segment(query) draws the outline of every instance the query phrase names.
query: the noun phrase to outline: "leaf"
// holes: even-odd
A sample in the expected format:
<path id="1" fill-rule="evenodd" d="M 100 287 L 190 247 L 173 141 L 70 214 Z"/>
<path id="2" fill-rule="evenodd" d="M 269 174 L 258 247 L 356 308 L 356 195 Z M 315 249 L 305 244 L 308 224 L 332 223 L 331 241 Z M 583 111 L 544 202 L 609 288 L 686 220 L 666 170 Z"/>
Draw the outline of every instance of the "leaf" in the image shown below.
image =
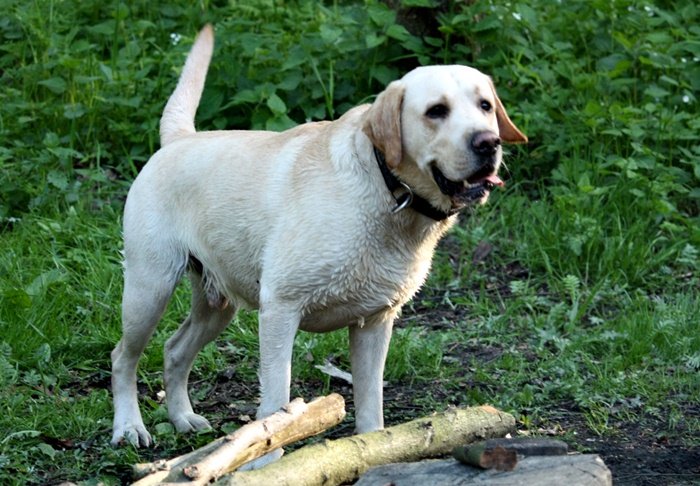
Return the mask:
<path id="1" fill-rule="evenodd" d="M 630 39 L 620 32 L 617 32 L 617 31 L 612 33 L 612 37 L 618 42 L 626 49 L 630 49 L 632 48 L 634 44 Z"/>
<path id="2" fill-rule="evenodd" d="M 653 45 L 667 45 L 673 41 L 673 38 L 666 32 L 658 31 L 660 32 L 654 32 L 647 35 L 646 38 Z"/>
<path id="3" fill-rule="evenodd" d="M 28 295 L 34 297 L 42 295 L 50 286 L 56 283 L 62 282 L 67 279 L 67 275 L 63 272 L 57 269 L 53 269 L 43 273 L 34 279 L 30 285 L 25 290 Z"/>
<path id="4" fill-rule="evenodd" d="M 60 190 L 66 190 L 69 184 L 68 179 L 65 174 L 55 170 L 53 170 L 48 173 L 47 179 L 49 183 Z"/>
<path id="5" fill-rule="evenodd" d="M 56 454 L 56 450 L 50 445 L 45 443 L 41 443 L 36 446 L 36 447 L 40 452 L 52 459 L 55 458 Z"/>
<path id="6" fill-rule="evenodd" d="M 296 126 L 296 122 L 288 117 L 286 114 L 282 114 L 268 120 L 265 124 L 265 129 L 273 131 L 283 131 L 290 128 Z"/>
<path id="7" fill-rule="evenodd" d="M 387 6 L 383 5 L 371 4 L 367 10 L 369 16 L 374 23 L 379 26 L 383 26 L 393 24 L 396 18 L 396 13 L 388 8 Z"/>
<path id="8" fill-rule="evenodd" d="M 8 434 L 5 438 L 0 441 L 0 444 L 5 444 L 9 442 L 9 441 L 13 439 L 34 438 L 38 437 L 42 435 L 40 431 L 32 430 L 22 430 Z"/>
<path id="9" fill-rule="evenodd" d="M 102 73 L 109 82 L 113 82 L 113 73 L 111 68 L 103 63 L 99 63 L 99 68 Z"/>
<path id="10" fill-rule="evenodd" d="M 210 89 L 205 91 L 197 110 L 197 115 L 200 119 L 207 120 L 216 116 L 220 110 L 224 100 L 224 93 L 218 89 Z"/>
<path id="11" fill-rule="evenodd" d="M 535 10 L 531 7 L 523 3 L 518 6 L 519 12 L 522 18 L 528 25 L 534 29 L 538 27 L 538 15 Z"/>
<path id="12" fill-rule="evenodd" d="M 107 21 L 91 26 L 87 27 L 88 31 L 95 34 L 107 36 L 114 35 L 115 31 L 115 26 L 116 24 L 114 20 L 107 20 Z"/>
<path id="13" fill-rule="evenodd" d="M 371 76 L 378 81 L 383 85 L 387 85 L 393 80 L 397 78 L 398 74 L 395 68 L 390 67 L 385 65 L 377 65 L 372 68 L 371 72 Z"/>
<path id="14" fill-rule="evenodd" d="M 651 85 L 643 92 L 648 96 L 655 98 L 662 98 L 667 97 L 670 93 L 666 90 L 656 85 Z"/>
<path id="15" fill-rule="evenodd" d="M 270 109 L 275 115 L 279 115 L 286 114 L 287 110 L 286 104 L 284 102 L 275 92 L 267 100 L 267 105 Z"/>
<path id="16" fill-rule="evenodd" d="M 155 429 L 156 435 L 161 436 L 170 436 L 174 435 L 174 428 L 171 423 L 167 422 L 163 422 L 156 424 Z"/>
<path id="17" fill-rule="evenodd" d="M 341 36 L 343 32 L 340 28 L 334 27 L 324 24 L 320 29 L 321 38 L 325 44 L 334 44 Z"/>
<path id="18" fill-rule="evenodd" d="M 142 98 L 139 96 L 135 96 L 130 98 L 120 97 L 115 98 L 111 101 L 120 106 L 124 106 L 134 108 L 139 108 L 142 103 Z"/>
<path id="19" fill-rule="evenodd" d="M 439 3 L 434 0 L 402 0 L 401 3 L 402 7 L 424 7 L 431 8 L 437 6 Z"/>
<path id="20" fill-rule="evenodd" d="M 478 22 L 469 29 L 474 32 L 482 32 L 487 30 L 496 29 L 500 29 L 503 23 L 499 19 L 494 16 L 492 16 Z"/>
<path id="21" fill-rule="evenodd" d="M 307 53 L 299 46 L 294 46 L 287 54 L 283 64 L 282 63 L 281 71 L 288 71 L 301 65 L 308 61 Z"/>
<path id="22" fill-rule="evenodd" d="M 679 86 L 679 85 L 678 81 L 665 75 L 663 75 L 659 77 L 659 81 L 661 81 L 667 84 L 669 84 L 673 86 Z"/>
<path id="23" fill-rule="evenodd" d="M 284 79 L 277 85 L 278 88 L 285 91 L 291 91 L 297 88 L 300 84 L 303 79 L 302 72 L 297 70 L 289 73 L 285 75 Z"/>
<path id="24" fill-rule="evenodd" d="M 38 82 L 38 84 L 47 87 L 48 89 L 56 94 L 62 94 L 66 91 L 67 87 L 67 83 L 63 78 L 59 77 L 51 77 L 53 78 L 46 79 Z"/>
<path id="25" fill-rule="evenodd" d="M 39 363 L 48 364 L 51 360 L 51 346 L 47 343 L 43 343 L 35 352 L 36 357 Z"/>
<path id="26" fill-rule="evenodd" d="M 387 36 L 396 40 L 403 41 L 410 37 L 410 34 L 406 28 L 401 25 L 395 24 L 389 27 L 386 32 Z"/>
<path id="27" fill-rule="evenodd" d="M 373 49 L 383 44 L 387 37 L 378 35 L 374 31 L 365 36 L 365 44 L 368 49 Z"/>
<path id="28" fill-rule="evenodd" d="M 86 112 L 85 107 L 80 103 L 76 103 L 72 104 L 68 104 L 64 106 L 64 117 L 70 120 L 76 119 L 82 117 Z"/>
<path id="29" fill-rule="evenodd" d="M 231 100 L 220 108 L 223 110 L 227 108 L 241 104 L 250 103 L 257 103 L 260 99 L 258 91 L 251 89 L 243 89 L 236 93 Z"/>
<path id="30" fill-rule="evenodd" d="M 632 62 L 626 55 L 617 53 L 602 58 L 598 60 L 597 65 L 598 70 L 603 71 L 607 71 L 610 77 L 614 78 L 618 77 L 626 71 L 632 66 Z"/>

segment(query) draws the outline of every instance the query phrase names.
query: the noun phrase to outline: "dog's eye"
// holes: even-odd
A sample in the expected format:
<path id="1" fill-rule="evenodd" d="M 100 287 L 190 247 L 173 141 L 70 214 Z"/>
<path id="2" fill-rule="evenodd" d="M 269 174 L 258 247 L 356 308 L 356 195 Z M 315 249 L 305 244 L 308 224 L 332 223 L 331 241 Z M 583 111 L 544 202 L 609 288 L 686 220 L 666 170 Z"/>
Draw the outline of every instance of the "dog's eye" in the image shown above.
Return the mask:
<path id="1" fill-rule="evenodd" d="M 432 106 L 426 111 L 425 116 L 432 119 L 437 119 L 446 118 L 449 113 L 449 109 L 446 105 L 442 104 L 437 104 Z"/>
<path id="2" fill-rule="evenodd" d="M 490 112 L 492 109 L 492 105 L 490 102 L 486 100 L 483 100 L 480 102 L 480 106 L 483 111 Z"/>

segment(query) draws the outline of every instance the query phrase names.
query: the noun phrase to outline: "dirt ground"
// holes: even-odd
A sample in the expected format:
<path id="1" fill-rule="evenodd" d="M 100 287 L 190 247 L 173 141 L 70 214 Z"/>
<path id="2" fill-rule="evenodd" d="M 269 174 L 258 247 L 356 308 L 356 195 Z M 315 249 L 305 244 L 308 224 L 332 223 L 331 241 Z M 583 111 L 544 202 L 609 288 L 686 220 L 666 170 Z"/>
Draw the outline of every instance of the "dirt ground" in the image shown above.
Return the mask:
<path id="1" fill-rule="evenodd" d="M 599 454 L 612 472 L 614 484 L 624 486 L 673 486 L 700 485 L 700 447 L 695 446 L 699 441 L 681 426 L 675 427 L 675 435 L 662 435 L 659 431 L 670 430 L 666 422 L 657 416 L 647 416 L 636 422 L 620 421 L 613 424 L 614 432 L 601 436 L 589 429 L 582 411 L 573 403 L 552 403 L 531 430 L 537 435 L 550 436 L 567 442 L 570 451 Z M 389 426 L 434 413 L 435 403 L 467 406 L 462 401 L 463 387 L 471 386 L 467 371 L 459 380 L 465 386 L 456 389 L 454 380 L 446 381 L 417 382 L 413 385 L 390 383 L 385 387 L 385 422 Z M 216 383 L 197 383 L 194 377 L 193 388 L 206 388 L 206 398 L 194 407 L 210 419 L 215 430 L 232 423 L 242 425 L 254 418 L 258 395 L 257 383 L 236 380 L 234 363 L 231 369 L 222 371 Z M 455 322 L 464 317 L 459 309 L 447 310 L 423 309 L 416 305 L 409 309 L 405 309 L 401 320 L 414 319 L 414 324 L 437 330 L 447 322 Z M 345 399 L 348 416 L 344 422 L 320 437 L 333 439 L 353 434 L 353 407 L 351 387 L 343 381 L 333 378 L 330 383 L 330 391 L 340 393 Z M 465 362 L 473 358 L 486 363 L 501 354 L 497 348 L 481 347 L 480 348 L 451 350 L 450 355 Z M 325 393 L 324 383 L 319 380 L 304 383 L 296 382 L 292 384 L 292 397 L 300 396 L 309 399 Z M 526 277 L 527 269 L 515 264 L 499 270 L 509 278 L 497 279 L 505 282 L 517 277 Z M 700 403 L 687 403 L 682 415 L 689 419 L 700 417 Z M 508 294 L 508 288 L 506 284 L 492 290 L 500 294 Z"/>
<path id="2" fill-rule="evenodd" d="M 684 446 L 681 436 L 675 437 L 658 436 L 657 430 L 665 430 L 664 425 L 649 419 L 642 423 L 619 423 L 614 434 L 601 437 L 587 429 L 582 413 L 572 404 L 556 404 L 551 407 L 552 413 L 537 425 L 541 435 L 550 435 L 567 442 L 571 451 L 599 454 L 613 473 L 614 485 L 633 486 L 673 486 L 700 484 L 700 448 Z M 388 385 L 385 390 L 385 415 L 388 426 L 432 413 L 419 404 L 443 400 L 450 403 L 452 394 L 443 383 L 434 382 L 430 384 L 422 383 L 416 386 Z M 237 421 L 243 424 L 255 415 L 256 387 L 252 384 L 244 384 L 222 377 L 221 382 L 216 384 L 207 397 L 197 408 L 210 417 L 229 417 L 225 421 Z M 353 407 L 351 387 L 339 380 L 331 379 L 331 389 L 345 397 L 348 416 L 343 423 L 321 437 L 333 439 L 352 434 L 353 423 L 352 416 Z M 310 398 L 323 393 L 323 384 L 319 382 L 293 383 L 292 395 Z M 698 416 L 700 412 L 700 406 L 688 404 L 687 414 Z M 230 397 L 236 397 L 235 403 L 230 402 Z M 431 400 L 421 400 L 429 396 Z"/>

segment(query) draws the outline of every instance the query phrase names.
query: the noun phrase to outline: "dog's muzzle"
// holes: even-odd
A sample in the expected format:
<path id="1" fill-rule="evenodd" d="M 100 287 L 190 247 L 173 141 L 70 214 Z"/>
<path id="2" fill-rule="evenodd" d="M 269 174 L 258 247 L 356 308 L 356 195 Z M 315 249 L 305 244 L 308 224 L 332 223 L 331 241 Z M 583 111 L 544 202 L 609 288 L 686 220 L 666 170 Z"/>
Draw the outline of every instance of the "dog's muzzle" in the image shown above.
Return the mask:
<path id="1" fill-rule="evenodd" d="M 432 166 L 432 175 L 441 192 L 451 198 L 456 202 L 461 204 L 465 204 L 479 200 L 489 193 L 496 186 L 504 186 L 504 182 L 497 176 L 495 167 L 491 164 L 483 166 L 465 180 L 463 181 L 455 181 L 448 179 L 434 163 Z"/>
<path id="2" fill-rule="evenodd" d="M 441 192 L 451 198 L 457 203 L 461 205 L 481 199 L 497 186 L 504 186 L 503 181 L 497 176 L 497 156 L 501 143 L 500 137 L 496 133 L 489 131 L 482 131 L 474 134 L 469 142 L 470 148 L 475 157 L 479 162 L 480 167 L 463 181 L 454 181 L 445 176 L 436 163 L 432 163 L 432 175 Z"/>

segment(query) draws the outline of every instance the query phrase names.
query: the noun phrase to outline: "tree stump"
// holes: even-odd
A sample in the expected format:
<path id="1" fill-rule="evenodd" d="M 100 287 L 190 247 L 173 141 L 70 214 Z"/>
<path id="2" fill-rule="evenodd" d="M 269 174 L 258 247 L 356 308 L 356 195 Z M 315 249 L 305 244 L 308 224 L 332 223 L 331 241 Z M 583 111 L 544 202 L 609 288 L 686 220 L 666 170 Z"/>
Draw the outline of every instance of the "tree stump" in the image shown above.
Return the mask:
<path id="1" fill-rule="evenodd" d="M 453 459 L 425 461 L 407 464 L 392 464 L 373 468 L 361 477 L 355 486 L 369 486 L 390 484 L 394 486 L 463 486 L 476 484 L 486 486 L 520 485 L 543 486 L 612 486 L 612 474 L 598 455 L 590 454 L 581 455 L 551 456 L 533 456 L 522 459 L 512 471 L 485 470 L 480 468 L 465 465 Z"/>

